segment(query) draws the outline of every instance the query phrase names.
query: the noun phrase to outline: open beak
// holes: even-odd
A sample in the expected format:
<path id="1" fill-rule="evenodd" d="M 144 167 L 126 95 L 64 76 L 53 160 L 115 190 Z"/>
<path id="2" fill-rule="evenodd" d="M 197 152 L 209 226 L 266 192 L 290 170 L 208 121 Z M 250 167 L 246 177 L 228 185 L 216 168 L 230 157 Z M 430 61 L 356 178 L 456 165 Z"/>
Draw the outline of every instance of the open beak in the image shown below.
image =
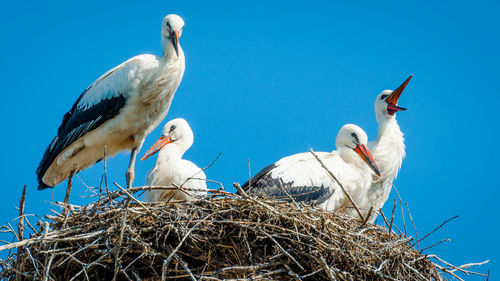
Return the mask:
<path id="1" fill-rule="evenodd" d="M 174 49 L 178 58 L 179 54 L 179 38 L 178 31 L 174 30 L 170 32 L 169 37 L 170 40 L 173 45 Z"/>
<path id="2" fill-rule="evenodd" d="M 366 145 L 362 144 L 364 145 L 357 145 L 356 149 L 355 147 L 355 152 L 357 152 L 361 157 L 380 178 L 381 174 L 369 150 Z"/>
<path id="3" fill-rule="evenodd" d="M 408 109 L 406 108 L 397 106 L 397 102 L 403 91 L 413 76 L 411 74 L 410 77 L 405 80 L 397 89 L 393 91 L 391 95 L 388 96 L 385 101 L 389 104 L 387 109 L 390 115 L 394 115 L 396 112 L 401 111 L 405 111 Z"/>
<path id="4" fill-rule="evenodd" d="M 172 142 L 171 138 L 168 136 L 161 136 L 146 153 L 142 156 L 141 160 L 144 160 L 150 157 L 159 151 L 166 145 Z"/>

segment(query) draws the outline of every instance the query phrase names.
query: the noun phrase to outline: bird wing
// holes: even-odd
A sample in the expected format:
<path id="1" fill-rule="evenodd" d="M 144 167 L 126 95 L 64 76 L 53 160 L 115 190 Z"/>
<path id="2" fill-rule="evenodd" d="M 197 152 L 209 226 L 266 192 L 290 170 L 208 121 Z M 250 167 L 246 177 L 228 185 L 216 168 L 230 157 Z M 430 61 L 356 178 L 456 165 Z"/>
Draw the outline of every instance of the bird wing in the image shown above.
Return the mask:
<path id="1" fill-rule="evenodd" d="M 156 196 L 157 191 L 147 190 L 146 190 L 143 196 L 143 201 L 148 202 L 152 202 L 156 201 L 155 194 Z M 157 167 L 154 167 L 147 173 L 146 178 L 146 186 L 151 186 L 154 179 L 156 168 Z"/>
<path id="2" fill-rule="evenodd" d="M 335 190 L 335 184 L 330 177 L 313 156 L 309 153 L 300 153 L 282 159 L 264 168 L 251 179 L 242 186 L 242 189 L 250 193 L 263 194 L 275 198 L 287 200 L 291 197 L 296 201 L 306 201 L 312 204 L 320 204 L 329 198 Z M 335 161 L 336 157 L 331 153 L 320 152 L 316 153 L 324 162 Z"/>
<path id="3" fill-rule="evenodd" d="M 137 71 L 143 61 L 142 56 L 137 56 L 108 71 L 98 79 L 81 94 L 70 110 L 63 117 L 62 123 L 58 129 L 57 135 L 52 141 L 46 150 L 36 172 L 41 189 L 48 187 L 42 180 L 45 173 L 59 154 L 66 148 L 81 137 L 97 128 L 107 121 L 119 114 L 121 109 L 124 107 L 134 89 L 133 81 L 136 77 Z"/>
<path id="4" fill-rule="evenodd" d="M 146 178 L 146 185 L 148 186 L 152 185 L 155 175 L 156 167 L 154 167 L 147 173 Z"/>
<path id="5" fill-rule="evenodd" d="M 183 159 L 181 161 L 182 168 L 179 172 L 179 175 L 175 183 L 179 185 L 183 185 L 185 187 L 197 189 L 206 189 L 206 176 L 203 170 L 190 161 Z"/>

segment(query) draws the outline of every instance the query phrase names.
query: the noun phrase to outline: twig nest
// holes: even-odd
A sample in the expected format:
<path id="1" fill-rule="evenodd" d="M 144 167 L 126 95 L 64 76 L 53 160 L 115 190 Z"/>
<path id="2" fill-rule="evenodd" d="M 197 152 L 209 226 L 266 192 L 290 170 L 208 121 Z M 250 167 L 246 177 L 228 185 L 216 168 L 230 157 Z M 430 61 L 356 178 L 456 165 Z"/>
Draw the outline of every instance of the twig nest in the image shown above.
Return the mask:
<path id="1" fill-rule="evenodd" d="M 32 237 L 29 244 L 17 251 L 22 263 L 17 263 L 15 254 L 2 264 L 2 278 L 13 278 L 17 275 L 20 280 L 40 280 L 47 276 L 47 280 L 140 280 L 210 280 L 233 279 L 264 280 L 442 280 L 434 263 L 420 253 L 409 246 L 410 238 L 389 233 L 380 227 L 368 224 L 361 227 L 359 221 L 309 206 L 268 200 L 260 198 L 242 198 L 237 195 L 186 202 L 171 202 L 158 204 L 138 203 L 122 193 L 123 196 L 102 197 L 91 205 L 74 207 L 65 217 L 59 216 L 51 217 L 51 226 L 47 233 Z"/>

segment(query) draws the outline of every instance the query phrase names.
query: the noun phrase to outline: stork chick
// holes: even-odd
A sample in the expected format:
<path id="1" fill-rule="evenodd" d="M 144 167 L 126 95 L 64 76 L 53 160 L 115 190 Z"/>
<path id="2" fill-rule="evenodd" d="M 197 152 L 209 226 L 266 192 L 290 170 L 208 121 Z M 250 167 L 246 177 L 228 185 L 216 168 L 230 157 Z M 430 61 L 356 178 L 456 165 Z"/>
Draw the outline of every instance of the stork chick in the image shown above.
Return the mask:
<path id="1" fill-rule="evenodd" d="M 280 197 L 285 199 L 290 196 L 296 201 L 303 201 L 313 205 L 318 205 L 327 210 L 333 210 L 348 205 L 347 198 L 337 183 L 324 169 L 311 153 L 307 152 L 288 156 L 264 168 L 249 181 L 243 185 L 243 189 L 250 193 L 263 194 L 273 197 Z M 357 197 L 359 192 L 367 188 L 371 183 L 373 174 L 380 176 L 379 170 L 367 146 L 368 139 L 366 133 L 359 127 L 353 124 L 347 124 L 342 127 L 336 136 L 336 151 L 316 153 L 322 161 L 341 183 L 352 197 Z"/>
<path id="2" fill-rule="evenodd" d="M 405 149 L 404 138 L 396 119 L 396 113 L 399 111 L 406 111 L 407 109 L 397 105 L 400 96 L 412 77 L 410 75 L 395 91 L 385 90 L 378 95 L 375 101 L 375 109 L 376 119 L 379 126 L 378 135 L 376 139 L 368 144 L 368 146 L 372 152 L 373 156 L 379 167 L 382 175 L 381 177 L 374 177 L 371 185 L 358 199 L 356 203 L 361 210 L 364 216 L 368 215 L 369 209 L 373 210 L 368 221 L 372 223 L 375 221 L 378 211 L 383 207 L 389 196 L 392 186 L 393 181 L 397 176 L 403 160 L 406 154 Z"/>
<path id="3" fill-rule="evenodd" d="M 206 177 L 204 171 L 190 161 L 182 159 L 183 154 L 190 148 L 193 142 L 193 133 L 187 122 L 183 118 L 179 118 L 170 121 L 164 126 L 162 135 L 150 149 L 145 154 L 140 160 L 145 160 L 158 152 L 158 155 L 155 167 L 148 172 L 146 180 L 148 186 L 176 186 L 181 188 L 175 191 L 155 190 L 147 191 L 145 195 L 145 201 L 155 202 L 164 201 L 169 201 L 170 199 L 181 200 L 190 200 L 196 197 L 201 197 L 207 194 Z M 189 188 L 185 191 L 183 188 Z"/>

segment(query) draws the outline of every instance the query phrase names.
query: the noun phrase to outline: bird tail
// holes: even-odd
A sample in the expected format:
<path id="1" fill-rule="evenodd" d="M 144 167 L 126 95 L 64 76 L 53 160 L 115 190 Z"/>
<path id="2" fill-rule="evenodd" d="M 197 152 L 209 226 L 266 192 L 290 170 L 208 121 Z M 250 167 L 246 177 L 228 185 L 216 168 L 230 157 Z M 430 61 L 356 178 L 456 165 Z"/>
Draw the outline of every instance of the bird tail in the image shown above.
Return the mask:
<path id="1" fill-rule="evenodd" d="M 56 136 L 46 150 L 39 165 L 36 170 L 37 179 L 39 184 L 38 189 L 38 190 L 42 190 L 47 188 L 50 187 L 54 187 L 48 185 L 43 182 L 43 178 L 47 170 L 52 163 L 52 162 L 54 158 L 52 149 L 54 148 L 58 141 L 58 137 Z"/>
<path id="2" fill-rule="evenodd" d="M 39 185 L 37 189 L 40 190 L 42 190 L 50 187 L 52 187 L 47 185 L 42 181 L 40 180 L 39 183 Z"/>

